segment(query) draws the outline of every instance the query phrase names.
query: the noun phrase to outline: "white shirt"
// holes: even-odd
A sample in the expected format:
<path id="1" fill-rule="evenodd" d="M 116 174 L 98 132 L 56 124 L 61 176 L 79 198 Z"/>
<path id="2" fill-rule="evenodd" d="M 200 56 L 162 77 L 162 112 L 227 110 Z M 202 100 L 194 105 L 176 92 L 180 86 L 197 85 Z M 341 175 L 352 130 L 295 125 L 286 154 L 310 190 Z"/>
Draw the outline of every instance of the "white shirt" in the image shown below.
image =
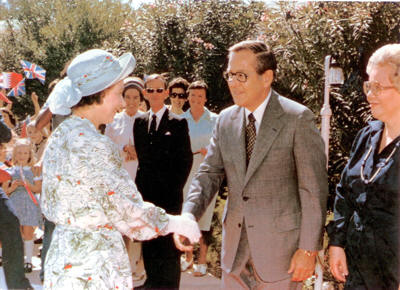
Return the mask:
<path id="1" fill-rule="evenodd" d="M 124 110 L 123 112 L 116 114 L 113 122 L 107 125 L 105 131 L 105 135 L 109 137 L 113 142 L 117 144 L 121 155 L 123 160 L 123 164 L 124 168 L 128 171 L 133 180 L 135 180 L 138 163 L 138 161 L 136 160 L 125 161 L 126 154 L 123 150 L 124 145 L 134 145 L 133 131 L 133 127 L 135 119 L 140 116 L 144 114 L 144 113 L 138 111 L 134 116 L 129 116 Z"/>
<path id="2" fill-rule="evenodd" d="M 245 107 L 246 124 L 247 126 L 249 122 L 248 117 L 251 112 L 255 118 L 255 119 L 256 134 L 258 134 L 259 128 L 262 121 L 263 116 L 266 108 L 268 104 L 269 100 L 271 96 L 272 89 L 271 88 L 267 96 L 263 102 L 252 112 L 246 108 Z"/>
<path id="3" fill-rule="evenodd" d="M 167 109 L 168 108 L 164 105 L 157 113 L 154 113 L 152 109 L 150 109 L 150 113 L 148 126 L 148 130 L 150 130 L 151 123 L 153 118 L 153 115 L 156 115 L 156 129 L 157 131 L 162 117 L 164 113 Z"/>

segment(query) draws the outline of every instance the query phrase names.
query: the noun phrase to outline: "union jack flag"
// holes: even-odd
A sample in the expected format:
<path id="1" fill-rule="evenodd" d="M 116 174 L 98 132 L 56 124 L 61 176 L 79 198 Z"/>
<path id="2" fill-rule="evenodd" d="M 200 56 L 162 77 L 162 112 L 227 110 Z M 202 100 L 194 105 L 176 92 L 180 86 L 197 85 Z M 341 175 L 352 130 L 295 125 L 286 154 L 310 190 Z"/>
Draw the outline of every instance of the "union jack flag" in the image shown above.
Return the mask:
<path id="1" fill-rule="evenodd" d="M 45 82 L 46 70 L 45 70 L 39 66 L 33 63 L 31 63 L 27 61 L 21 60 L 20 63 L 22 65 L 25 75 L 26 78 L 28 79 L 32 79 L 37 78 L 43 85 Z"/>
<path id="2" fill-rule="evenodd" d="M 25 85 L 25 79 L 22 79 L 16 86 L 11 89 L 7 95 L 8 96 L 14 96 L 24 95 L 26 94 Z"/>

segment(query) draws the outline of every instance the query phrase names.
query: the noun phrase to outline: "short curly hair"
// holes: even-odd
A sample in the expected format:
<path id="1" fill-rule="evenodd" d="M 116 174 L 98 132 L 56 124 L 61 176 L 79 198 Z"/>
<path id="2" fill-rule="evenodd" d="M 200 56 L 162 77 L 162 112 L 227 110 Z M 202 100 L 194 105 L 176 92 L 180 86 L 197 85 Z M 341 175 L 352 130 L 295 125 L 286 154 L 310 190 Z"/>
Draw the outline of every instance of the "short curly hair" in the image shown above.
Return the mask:
<path id="1" fill-rule="evenodd" d="M 375 51 L 369 59 L 368 64 L 366 70 L 368 75 L 370 75 L 372 68 L 376 66 L 380 66 L 389 65 L 393 67 L 393 73 L 388 77 L 397 90 L 400 91 L 400 44 L 387 44 Z"/>
<path id="2" fill-rule="evenodd" d="M 187 89 L 189 86 L 189 82 L 185 79 L 181 77 L 176 77 L 178 78 L 175 78 L 169 83 L 168 88 L 169 94 L 171 94 L 173 88 L 180 88 L 184 90 L 185 94 L 186 94 Z"/>

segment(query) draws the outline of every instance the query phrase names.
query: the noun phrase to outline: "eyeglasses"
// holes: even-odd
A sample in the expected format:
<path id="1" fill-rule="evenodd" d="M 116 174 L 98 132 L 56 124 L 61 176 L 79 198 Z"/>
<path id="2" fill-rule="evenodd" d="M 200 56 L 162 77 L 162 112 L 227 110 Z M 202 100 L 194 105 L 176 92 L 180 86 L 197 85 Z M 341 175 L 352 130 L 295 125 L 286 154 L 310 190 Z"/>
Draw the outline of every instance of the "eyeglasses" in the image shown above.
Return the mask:
<path id="1" fill-rule="evenodd" d="M 367 95 L 371 92 L 374 95 L 378 95 L 381 91 L 395 88 L 394 86 L 384 86 L 380 85 L 377 81 L 365 81 L 363 84 L 363 90 L 366 96 Z"/>
<path id="2" fill-rule="evenodd" d="M 247 74 L 240 72 L 235 73 L 229 72 L 224 72 L 223 75 L 224 79 L 229 82 L 233 81 L 234 77 L 237 81 L 242 82 L 246 82 L 248 78 Z"/>
<path id="3" fill-rule="evenodd" d="M 174 93 L 176 92 L 170 94 L 171 99 L 172 98 L 174 98 L 178 97 L 180 99 L 186 99 L 187 97 L 188 96 L 184 93 Z"/>
<path id="4" fill-rule="evenodd" d="M 158 89 L 151 88 L 147 88 L 145 89 L 147 93 L 151 94 L 157 92 L 157 93 L 161 93 L 166 89 L 162 88 L 156 88 Z"/>

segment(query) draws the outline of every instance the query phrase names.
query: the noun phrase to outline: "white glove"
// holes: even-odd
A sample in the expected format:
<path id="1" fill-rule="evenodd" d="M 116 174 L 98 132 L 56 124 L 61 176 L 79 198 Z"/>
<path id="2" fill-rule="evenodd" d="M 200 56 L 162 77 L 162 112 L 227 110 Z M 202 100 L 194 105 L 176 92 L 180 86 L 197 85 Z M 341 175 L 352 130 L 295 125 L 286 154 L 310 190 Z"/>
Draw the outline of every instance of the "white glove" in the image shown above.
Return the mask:
<path id="1" fill-rule="evenodd" d="M 198 226 L 197 222 L 193 220 L 186 215 L 169 215 L 168 213 L 169 221 L 169 222 L 166 229 L 167 233 L 176 233 L 180 235 L 184 236 L 189 239 L 192 244 L 198 242 L 201 236 L 201 233 Z"/>

